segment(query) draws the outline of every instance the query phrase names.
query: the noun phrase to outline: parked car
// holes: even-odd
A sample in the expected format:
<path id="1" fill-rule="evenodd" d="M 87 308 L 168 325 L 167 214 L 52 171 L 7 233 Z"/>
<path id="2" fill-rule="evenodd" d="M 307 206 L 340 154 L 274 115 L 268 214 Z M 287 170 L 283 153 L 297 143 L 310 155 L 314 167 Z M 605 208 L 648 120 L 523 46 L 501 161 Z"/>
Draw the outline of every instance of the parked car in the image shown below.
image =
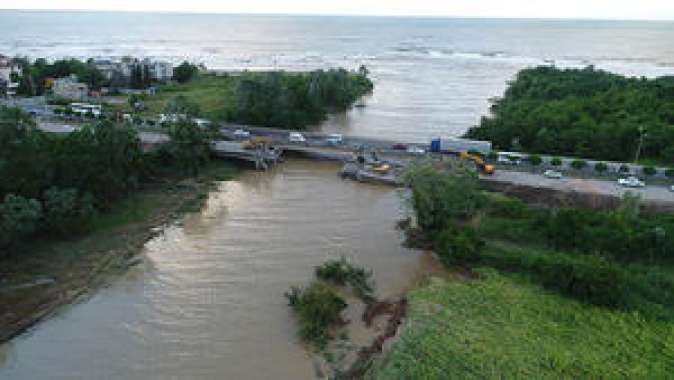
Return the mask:
<path id="1" fill-rule="evenodd" d="M 674 185 L 673 185 L 670 187 L 670 191 L 673 192 L 674 192 Z"/>
<path id="2" fill-rule="evenodd" d="M 637 178 L 638 177 L 631 176 L 627 178 L 622 178 L 618 179 L 618 184 L 625 187 L 635 188 L 644 187 L 645 183 Z"/>
<path id="3" fill-rule="evenodd" d="M 561 172 L 553 170 L 546 170 L 543 174 L 545 177 L 553 179 L 560 179 L 564 176 L 563 175 Z"/>
<path id="4" fill-rule="evenodd" d="M 343 136 L 340 134 L 329 134 L 325 141 L 330 145 L 338 145 L 343 143 Z"/>
<path id="5" fill-rule="evenodd" d="M 237 129 L 233 134 L 235 138 L 240 139 L 245 139 L 250 137 L 250 132 L 247 131 L 242 129 Z"/>
<path id="6" fill-rule="evenodd" d="M 292 143 L 306 143 L 306 139 L 303 135 L 302 133 L 296 132 L 291 132 L 288 137 L 288 141 Z"/>
<path id="7" fill-rule="evenodd" d="M 401 143 L 397 143 L 393 145 L 392 144 L 392 149 L 395 150 L 407 150 L 408 146 L 405 144 Z"/>
<path id="8" fill-rule="evenodd" d="M 408 146 L 406 150 L 406 152 L 411 154 L 418 155 L 422 155 L 426 153 L 427 152 L 423 149 L 419 147 L 415 146 Z"/>

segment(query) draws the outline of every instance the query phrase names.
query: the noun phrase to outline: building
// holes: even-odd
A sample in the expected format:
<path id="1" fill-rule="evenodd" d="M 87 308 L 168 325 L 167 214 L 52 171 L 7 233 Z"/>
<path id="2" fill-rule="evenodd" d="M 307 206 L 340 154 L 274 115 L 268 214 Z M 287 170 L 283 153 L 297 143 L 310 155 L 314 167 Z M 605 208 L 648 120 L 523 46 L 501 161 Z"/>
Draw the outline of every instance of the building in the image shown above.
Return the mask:
<path id="1" fill-rule="evenodd" d="M 158 81 L 162 81 L 162 82 L 170 80 L 173 78 L 173 66 L 171 63 L 163 61 L 156 61 L 150 63 L 150 72 L 154 79 Z"/>
<path id="2" fill-rule="evenodd" d="M 149 73 L 152 80 L 163 82 L 170 80 L 173 76 L 173 64 L 163 61 L 153 61 L 147 58 L 140 60 L 128 57 L 124 57 L 120 62 L 113 62 L 109 60 L 95 60 L 94 64 L 108 81 L 112 81 L 115 79 L 123 81 L 127 84 L 131 81 L 134 68 L 139 66 L 143 73 Z"/>
<path id="3" fill-rule="evenodd" d="M 116 71 L 120 70 L 119 69 L 117 64 L 109 60 L 94 60 L 94 65 L 109 82 L 112 79 Z"/>
<path id="4" fill-rule="evenodd" d="M 76 75 L 73 74 L 67 77 L 55 79 L 52 90 L 55 96 L 67 99 L 79 100 L 83 100 L 87 99 L 88 95 L 88 88 L 87 84 L 79 82 Z"/>
<path id="5" fill-rule="evenodd" d="M 22 74 L 21 66 L 13 59 L 0 54 L 0 94 L 4 94 L 7 96 L 15 96 L 19 86 L 18 79 Z"/>

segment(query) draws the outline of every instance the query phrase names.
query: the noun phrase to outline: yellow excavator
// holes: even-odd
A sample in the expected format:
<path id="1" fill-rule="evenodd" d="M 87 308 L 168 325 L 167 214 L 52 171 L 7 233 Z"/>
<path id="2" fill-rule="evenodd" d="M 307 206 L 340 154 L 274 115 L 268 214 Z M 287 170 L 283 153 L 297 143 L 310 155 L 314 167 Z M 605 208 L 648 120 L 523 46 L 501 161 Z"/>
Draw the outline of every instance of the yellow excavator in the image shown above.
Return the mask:
<path id="1" fill-rule="evenodd" d="M 478 155 L 464 152 L 461 152 L 459 156 L 461 160 L 468 160 L 473 162 L 478 170 L 483 174 L 490 175 L 494 174 L 495 170 L 494 166 L 490 164 L 486 164 L 482 158 Z"/>
<path id="2" fill-rule="evenodd" d="M 264 146 L 272 146 L 272 141 L 267 137 L 261 136 L 257 136 L 255 137 L 250 138 L 252 139 L 247 140 L 242 143 L 243 148 L 249 150 L 255 149 L 256 147 L 261 145 Z"/>

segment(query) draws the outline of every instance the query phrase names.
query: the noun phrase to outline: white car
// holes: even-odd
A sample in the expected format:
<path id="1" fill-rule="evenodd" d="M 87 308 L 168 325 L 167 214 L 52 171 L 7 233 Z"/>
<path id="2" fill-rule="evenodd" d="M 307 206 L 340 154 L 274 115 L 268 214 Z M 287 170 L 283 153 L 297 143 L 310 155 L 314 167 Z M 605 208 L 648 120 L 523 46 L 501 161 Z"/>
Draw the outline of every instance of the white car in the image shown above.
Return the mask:
<path id="1" fill-rule="evenodd" d="M 561 172 L 553 170 L 546 170 L 543 174 L 545 177 L 553 179 L 560 179 L 564 176 L 563 175 Z"/>
<path id="2" fill-rule="evenodd" d="M 670 191 L 673 192 L 674 192 L 674 185 L 673 185 L 670 187 Z"/>
<path id="3" fill-rule="evenodd" d="M 423 149 L 419 147 L 415 146 L 408 146 L 406 150 L 406 152 L 414 155 L 422 155 L 426 153 L 427 152 Z"/>
<path id="4" fill-rule="evenodd" d="M 645 185 L 645 183 L 637 178 L 633 176 L 631 176 L 627 178 L 622 178 L 618 179 L 618 184 L 625 187 L 637 188 L 646 186 Z"/>
<path id="5" fill-rule="evenodd" d="M 292 143 L 304 143 L 306 142 L 306 138 L 304 137 L 302 133 L 296 132 L 291 132 L 288 137 L 288 141 Z"/>
<path id="6" fill-rule="evenodd" d="M 238 139 L 242 139 L 249 138 L 251 133 L 242 129 L 238 129 L 233 133 L 234 137 Z"/>
<path id="7" fill-rule="evenodd" d="M 325 141 L 330 145 L 338 145 L 342 143 L 343 141 L 343 136 L 340 134 L 329 134 Z"/>

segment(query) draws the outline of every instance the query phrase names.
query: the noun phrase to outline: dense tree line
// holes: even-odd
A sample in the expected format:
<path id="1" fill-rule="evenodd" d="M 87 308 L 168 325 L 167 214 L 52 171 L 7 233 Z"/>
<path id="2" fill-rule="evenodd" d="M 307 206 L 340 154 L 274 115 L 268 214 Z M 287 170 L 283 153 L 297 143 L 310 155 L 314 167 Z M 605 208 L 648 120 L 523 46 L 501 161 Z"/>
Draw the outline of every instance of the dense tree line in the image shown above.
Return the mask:
<path id="1" fill-rule="evenodd" d="M 352 72 L 342 69 L 320 70 L 308 73 L 288 73 L 282 72 L 260 73 L 246 73 L 240 78 L 236 91 L 235 111 L 229 115 L 230 120 L 255 125 L 283 128 L 301 129 L 324 120 L 328 111 L 345 111 L 360 97 L 372 91 L 373 86 L 365 66 L 357 72 Z"/>
<path id="2" fill-rule="evenodd" d="M 171 127 L 170 143 L 158 150 L 148 153 L 143 152 L 137 131 L 131 124 L 114 124 L 108 121 L 101 121 L 65 135 L 55 135 L 38 130 L 31 118 L 14 108 L 2 107 L 0 111 L 0 253 L 9 247 L 19 244 L 34 234 L 56 234 L 87 229 L 87 224 L 96 213 L 108 210 L 114 202 L 127 196 L 166 168 L 182 168 L 188 174 L 195 173 L 208 159 L 208 135 L 191 122 L 184 120 Z"/>
<path id="3" fill-rule="evenodd" d="M 496 148 L 506 150 L 523 150 L 538 153 L 579 156 L 603 160 L 631 161 L 636 158 L 642 136 L 641 157 L 655 160 L 665 163 L 674 163 L 674 77 L 663 77 L 655 79 L 630 78 L 598 70 L 591 66 L 584 69 L 560 69 L 548 66 L 522 70 L 507 89 L 503 98 L 496 101 L 491 108 L 491 116 L 482 118 L 480 125 L 469 130 L 466 136 L 470 138 L 491 140 Z"/>

